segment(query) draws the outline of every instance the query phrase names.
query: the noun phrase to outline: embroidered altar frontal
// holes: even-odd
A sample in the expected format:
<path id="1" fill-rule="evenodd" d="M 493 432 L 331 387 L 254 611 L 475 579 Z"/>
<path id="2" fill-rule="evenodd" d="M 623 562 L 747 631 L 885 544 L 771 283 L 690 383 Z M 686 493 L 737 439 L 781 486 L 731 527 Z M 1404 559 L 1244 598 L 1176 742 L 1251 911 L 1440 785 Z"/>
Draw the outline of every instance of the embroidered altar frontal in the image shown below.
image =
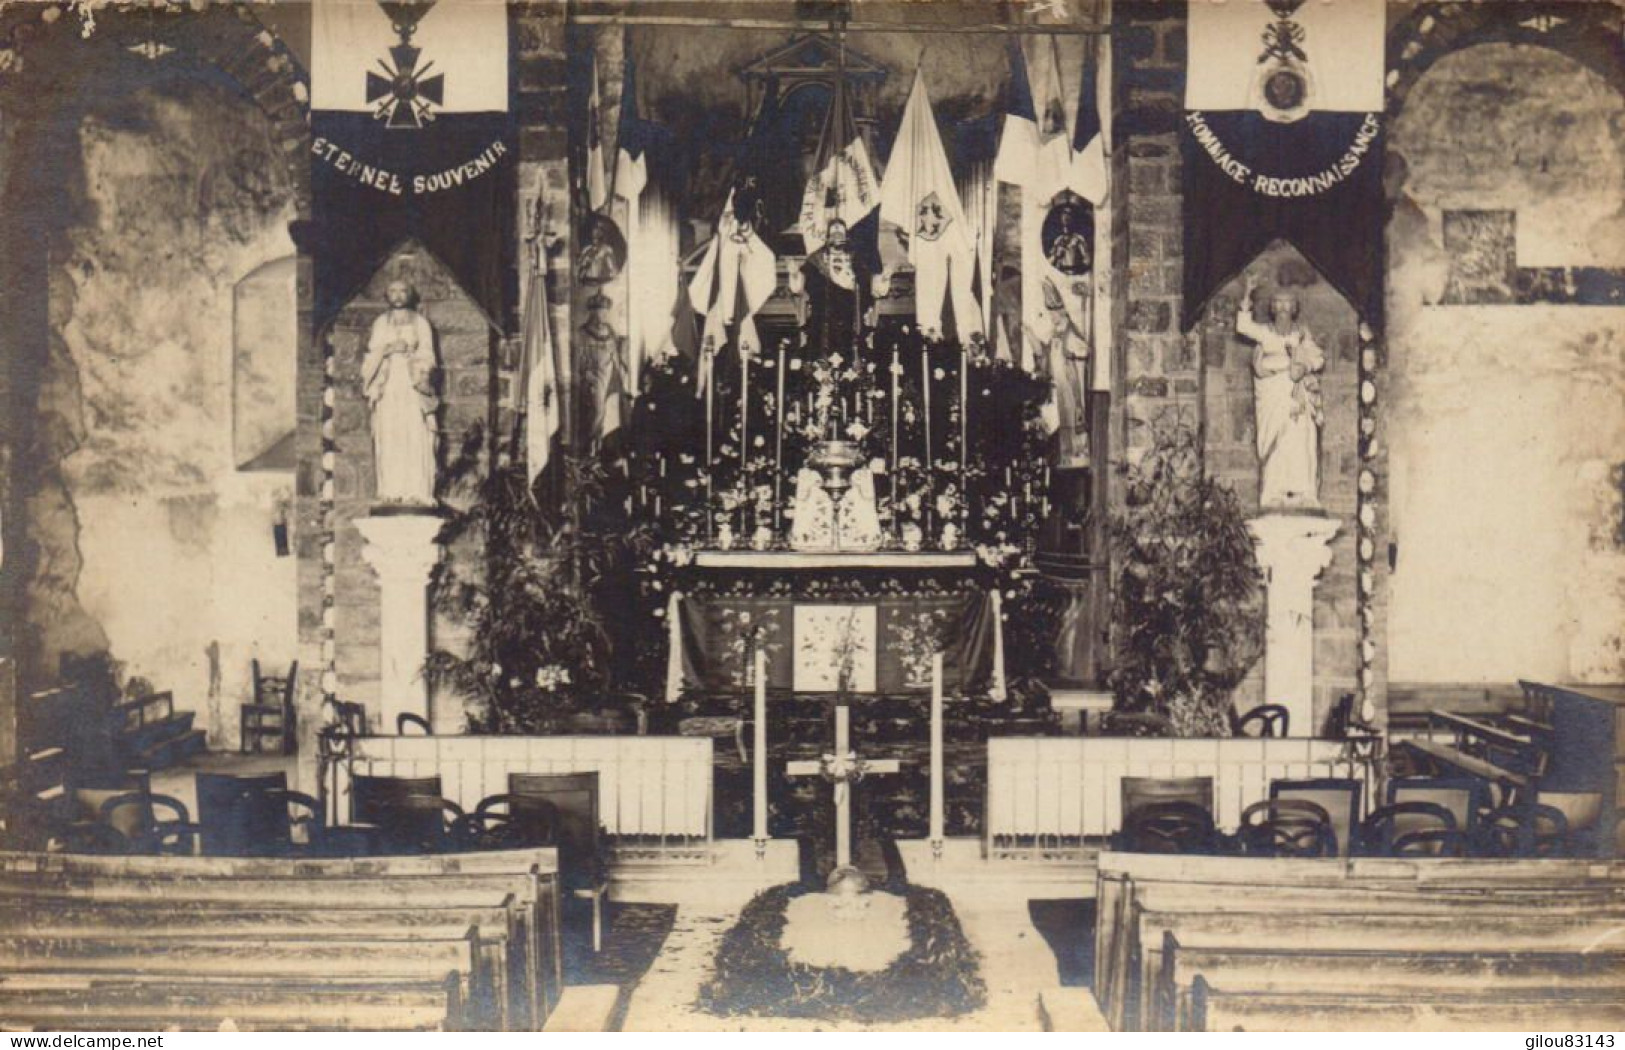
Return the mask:
<path id="1" fill-rule="evenodd" d="M 879 695 L 930 690 L 932 653 L 944 651 L 944 689 L 955 692 L 1003 692 L 999 602 L 995 591 L 960 571 L 922 574 L 873 568 L 837 573 L 813 570 L 780 575 L 771 583 L 757 572 L 734 570 L 707 571 L 697 568 L 678 604 L 679 613 L 672 625 L 673 665 L 669 691 L 739 692 L 755 687 L 749 676 L 751 648 L 758 643 L 765 650 L 768 688 L 773 691 L 832 692 L 845 691 Z"/>

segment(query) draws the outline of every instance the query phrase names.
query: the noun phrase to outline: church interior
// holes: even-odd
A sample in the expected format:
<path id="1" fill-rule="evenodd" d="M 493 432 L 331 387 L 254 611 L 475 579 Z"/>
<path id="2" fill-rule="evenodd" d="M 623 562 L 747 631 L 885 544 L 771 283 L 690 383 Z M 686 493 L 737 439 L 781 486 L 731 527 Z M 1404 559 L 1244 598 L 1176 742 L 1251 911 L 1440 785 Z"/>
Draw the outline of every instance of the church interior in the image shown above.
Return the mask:
<path id="1" fill-rule="evenodd" d="M 987 1031 L 1606 1030 L 1625 1026 L 1625 395 L 1625 3 L 1613 0 L 43 0 L 0 5 L 0 1028 L 10 1031 Z"/>

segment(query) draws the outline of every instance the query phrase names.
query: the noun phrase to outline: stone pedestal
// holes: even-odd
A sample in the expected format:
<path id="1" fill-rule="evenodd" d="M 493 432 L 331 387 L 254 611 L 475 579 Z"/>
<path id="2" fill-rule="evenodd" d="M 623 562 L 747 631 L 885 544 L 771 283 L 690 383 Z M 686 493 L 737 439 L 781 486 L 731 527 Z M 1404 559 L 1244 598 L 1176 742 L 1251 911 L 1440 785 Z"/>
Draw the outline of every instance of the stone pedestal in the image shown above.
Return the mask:
<path id="1" fill-rule="evenodd" d="M 410 713 L 428 720 L 430 716 L 427 684 L 421 672 L 429 650 L 427 586 L 430 572 L 442 553 L 435 541 L 443 520 L 431 514 L 405 513 L 361 518 L 355 522 L 365 541 L 362 555 L 377 574 L 380 586 L 380 701 L 371 730 L 378 733 L 395 734 L 398 714 Z"/>
<path id="2" fill-rule="evenodd" d="M 1314 662 L 1313 601 L 1316 580 L 1332 559 L 1330 543 L 1341 527 L 1340 521 L 1319 513 L 1268 513 L 1247 523 L 1256 543 L 1259 562 L 1266 578 L 1267 627 L 1264 663 L 1265 702 L 1284 705 L 1289 711 L 1291 736 L 1314 736 L 1313 682 Z"/>

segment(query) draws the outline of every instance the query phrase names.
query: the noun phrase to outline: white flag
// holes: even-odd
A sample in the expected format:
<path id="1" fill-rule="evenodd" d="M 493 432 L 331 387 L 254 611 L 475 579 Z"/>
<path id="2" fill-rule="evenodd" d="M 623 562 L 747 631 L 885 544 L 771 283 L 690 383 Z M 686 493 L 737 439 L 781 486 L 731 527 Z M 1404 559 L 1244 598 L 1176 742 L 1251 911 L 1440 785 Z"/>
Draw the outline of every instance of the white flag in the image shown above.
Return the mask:
<path id="1" fill-rule="evenodd" d="M 909 237 L 908 257 L 915 270 L 915 309 L 921 332 L 932 336 L 941 335 L 944 299 L 950 295 L 961 340 L 983 332 L 980 307 L 972 291 L 975 262 L 974 242 L 937 127 L 921 71 L 917 70 L 880 193 L 880 219 L 902 228 Z"/>
<path id="2" fill-rule="evenodd" d="M 840 220 L 850 229 L 865 217 L 879 203 L 879 187 L 867 149 L 852 119 L 844 89 L 839 84 L 821 136 L 815 169 L 805 188 L 798 225 L 802 235 L 806 253 L 810 255 L 825 246 L 831 221 Z"/>
<path id="3" fill-rule="evenodd" d="M 531 483 L 548 464 L 553 439 L 560 430 L 561 420 L 560 392 L 552 338 L 544 272 L 536 265 L 530 273 L 523 318 L 522 388 L 527 419 L 526 434 L 527 478 Z"/>

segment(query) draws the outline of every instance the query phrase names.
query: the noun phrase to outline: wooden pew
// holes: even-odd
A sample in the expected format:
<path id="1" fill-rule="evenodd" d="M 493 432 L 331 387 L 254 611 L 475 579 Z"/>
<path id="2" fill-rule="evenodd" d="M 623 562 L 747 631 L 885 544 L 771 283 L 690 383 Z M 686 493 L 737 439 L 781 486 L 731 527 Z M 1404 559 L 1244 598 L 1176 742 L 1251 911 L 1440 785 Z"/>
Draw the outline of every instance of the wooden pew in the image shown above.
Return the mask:
<path id="1" fill-rule="evenodd" d="M 1162 913 L 1142 910 L 1137 917 L 1141 952 L 1133 977 L 1133 990 L 1125 1020 L 1134 1031 L 1150 1028 L 1163 964 L 1162 951 L 1165 933 L 1172 932 L 1180 943 L 1209 949 L 1264 944 L 1284 952 L 1343 951 L 1394 952 L 1424 952 L 1448 946 L 1459 951 L 1493 952 L 1510 950 L 1580 954 L 1597 945 L 1613 929 L 1625 928 L 1625 907 L 1592 914 L 1549 915 L 1538 906 L 1514 909 L 1502 906 L 1454 915 L 1447 913 L 1411 914 L 1392 908 L 1361 914 L 1330 915 L 1308 912 Z"/>
<path id="2" fill-rule="evenodd" d="M 70 974 L 14 975 L 0 976 L 0 1030 L 67 1028 L 82 1030 L 209 1030 L 228 1026 L 239 1030 L 304 1031 L 412 1031 L 463 1030 L 459 975 L 448 972 L 441 981 L 356 976 L 280 979 L 274 982 L 193 975 L 182 978 L 137 974 L 87 976 Z"/>
<path id="3" fill-rule="evenodd" d="M 1292 894 L 1301 894 L 1293 906 L 1324 912 L 1313 926 L 1330 926 L 1340 913 L 1358 919 L 1365 910 L 1395 914 L 1402 905 L 1413 912 L 1408 928 L 1413 936 L 1436 936 L 1414 921 L 1433 913 L 1446 922 L 1451 908 L 1477 909 L 1475 914 L 1490 915 L 1500 899 L 1538 914 L 1549 914 L 1557 899 L 1572 899 L 1575 911 L 1613 907 L 1625 885 L 1625 867 L 1582 860 L 1519 861 L 1440 858 L 1283 860 L 1141 855 L 1102 853 L 1097 883 L 1096 996 L 1109 1023 L 1119 1031 L 1143 1026 L 1141 999 L 1147 963 L 1159 963 L 1162 929 L 1144 919 L 1144 905 L 1136 903 L 1139 892 L 1161 883 L 1164 894 L 1185 893 L 1191 910 L 1199 911 L 1235 938 L 1239 923 L 1272 924 L 1284 936 L 1302 919 L 1282 919 L 1268 915 L 1278 894 L 1285 909 Z M 1364 905 L 1329 903 L 1328 896 L 1356 897 L 1359 893 L 1378 893 Z M 1244 932 L 1226 946 L 1252 944 Z M 1162 904 L 1177 908 L 1178 898 L 1167 898 Z"/>
<path id="4" fill-rule="evenodd" d="M 306 978 L 320 971 L 302 970 L 295 957 L 317 944 L 325 972 L 383 973 L 420 982 L 447 972 L 424 974 L 425 958 L 452 962 L 468 979 L 458 994 L 470 1017 L 486 1026 L 539 1029 L 561 993 L 562 977 L 558 938 L 556 851 L 545 849 L 458 856 L 297 861 L 263 858 L 149 858 L 0 853 L 0 898 L 13 902 L 0 907 L 0 968 L 38 971 L 28 960 L 54 952 L 32 950 L 38 942 L 63 945 L 56 955 L 73 961 L 81 941 L 86 955 L 98 946 L 126 965 L 140 958 L 143 944 L 163 944 L 177 977 L 215 960 L 216 972 L 228 963 L 231 946 L 251 939 L 264 977 Z M 392 970 L 363 962 L 369 950 L 388 960 Z"/>
<path id="5" fill-rule="evenodd" d="M 1219 984 L 1226 993 L 1319 995 L 1357 992 L 1380 999 L 1399 1000 L 1447 992 L 1471 996 L 1489 988 L 1520 995 L 1536 992 L 1558 997 L 1572 990 L 1610 989 L 1625 1002 L 1625 949 L 1579 954 L 1511 951 L 1471 952 L 1460 951 L 1312 950 L 1286 951 L 1257 947 L 1194 948 L 1181 944 L 1171 931 L 1164 938 L 1155 1028 L 1168 1031 L 1199 1031 L 1194 1002 L 1196 980 Z"/>
<path id="6" fill-rule="evenodd" d="M 1402 1031 L 1437 1030 L 1464 1031 L 1615 1030 L 1625 1026 L 1625 1004 L 1616 988 L 1576 990 L 1557 997 L 1537 992 L 1522 994 L 1498 990 L 1442 995 L 1405 994 L 1394 999 L 1353 990 L 1344 995 L 1307 995 L 1300 991 L 1284 994 L 1227 992 L 1198 977 L 1193 997 L 1193 1031 L 1289 1031 L 1322 1030 Z"/>

